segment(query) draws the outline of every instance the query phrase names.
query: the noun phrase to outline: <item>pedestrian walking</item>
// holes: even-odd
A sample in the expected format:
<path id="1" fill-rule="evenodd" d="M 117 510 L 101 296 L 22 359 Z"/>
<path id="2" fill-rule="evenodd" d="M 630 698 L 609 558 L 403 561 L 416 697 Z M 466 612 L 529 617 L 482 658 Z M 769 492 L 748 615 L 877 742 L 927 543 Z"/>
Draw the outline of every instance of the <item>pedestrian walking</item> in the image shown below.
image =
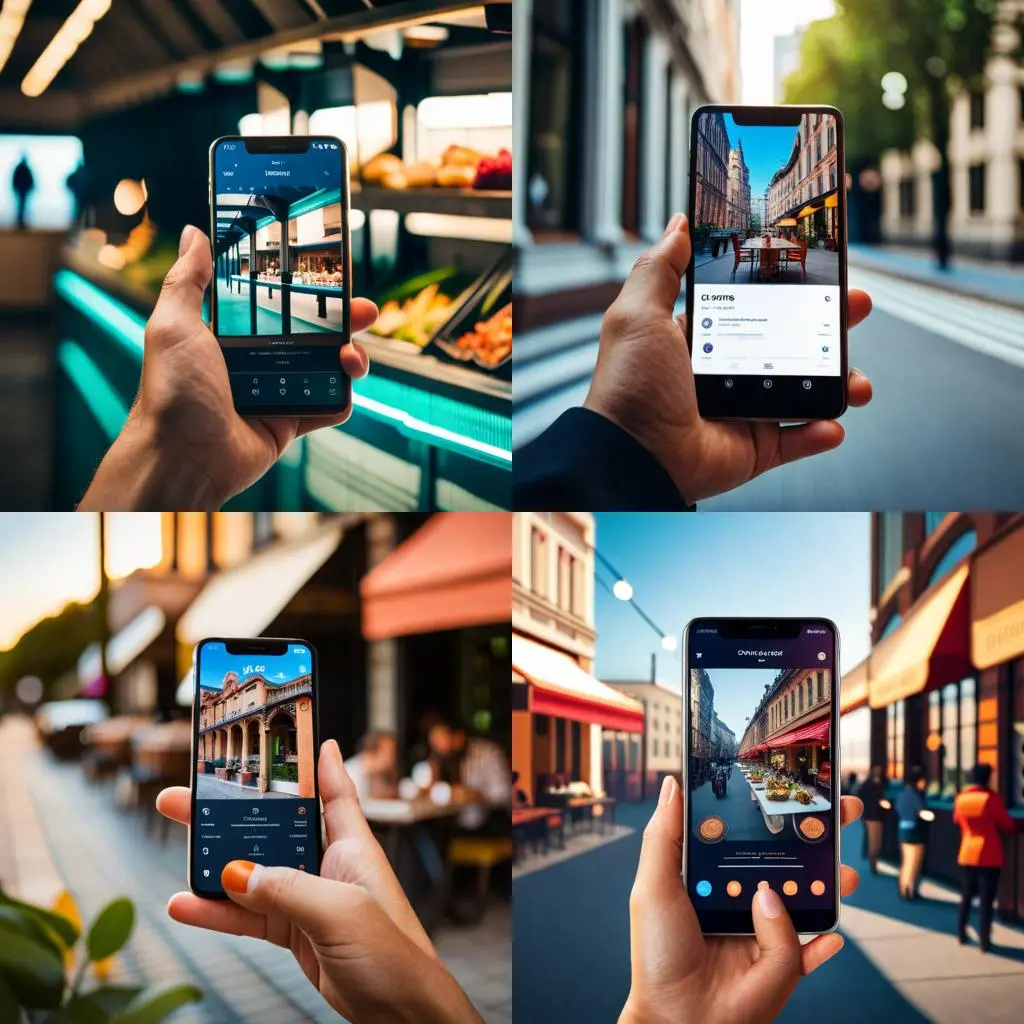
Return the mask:
<path id="1" fill-rule="evenodd" d="M 881 766 L 873 765 L 868 776 L 860 786 L 856 794 L 864 804 L 863 818 L 867 842 L 867 856 L 873 874 L 878 874 L 877 862 L 881 850 L 883 835 L 883 822 L 881 802 L 884 796 L 884 785 Z"/>
<path id="2" fill-rule="evenodd" d="M 914 900 L 918 895 L 917 891 L 925 854 L 926 826 L 920 815 L 925 808 L 923 793 L 925 782 L 923 773 L 919 767 L 915 767 L 910 772 L 901 791 L 896 797 L 894 803 L 899 821 L 899 837 L 901 853 L 901 864 L 898 883 L 900 898 Z"/>
<path id="3" fill-rule="evenodd" d="M 979 894 L 979 944 L 982 952 L 989 951 L 993 907 L 1004 857 L 1001 832 L 1009 834 L 1015 830 L 1015 823 L 1009 814 L 1000 795 L 989 789 L 992 771 L 989 764 L 978 764 L 971 770 L 971 783 L 964 787 L 955 800 L 953 819 L 962 832 L 958 860 L 964 871 L 962 894 L 958 917 L 958 936 L 960 944 L 966 944 L 966 928 L 974 895 Z"/>
<path id="4" fill-rule="evenodd" d="M 12 188 L 15 194 L 16 202 L 16 220 L 18 230 L 25 230 L 27 225 L 27 204 L 29 195 L 35 186 L 35 180 L 27 160 L 27 155 L 23 152 L 20 160 L 14 169 L 12 180 Z"/>

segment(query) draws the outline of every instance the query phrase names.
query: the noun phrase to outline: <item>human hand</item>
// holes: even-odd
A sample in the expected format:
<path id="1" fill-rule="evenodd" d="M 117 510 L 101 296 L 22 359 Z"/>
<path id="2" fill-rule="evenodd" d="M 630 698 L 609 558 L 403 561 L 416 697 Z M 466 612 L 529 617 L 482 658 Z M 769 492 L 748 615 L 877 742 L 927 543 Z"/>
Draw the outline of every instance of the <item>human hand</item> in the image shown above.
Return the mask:
<path id="1" fill-rule="evenodd" d="M 686 342 L 686 318 L 673 316 L 683 276 L 692 256 L 687 218 L 676 213 L 660 241 L 641 257 L 603 319 L 597 364 L 584 406 L 622 427 L 658 459 L 689 504 L 732 489 L 777 466 L 830 450 L 842 443 L 845 431 L 836 421 L 821 421 L 786 427 L 771 422 L 705 420 L 699 415 L 692 365 Z M 850 406 L 864 406 L 871 400 L 872 386 L 866 376 L 854 368 L 849 375 L 848 397 Z M 871 311 L 871 299 L 864 291 L 854 289 L 849 292 L 849 327 L 862 322 Z"/>
<path id="2" fill-rule="evenodd" d="M 372 1022 L 442 1021 L 457 1024 L 481 1024 L 479 1015 L 438 957 L 361 812 L 355 787 L 344 768 L 337 744 L 332 739 L 322 745 L 317 768 L 327 843 L 319 877 L 289 868 L 256 865 L 246 861 L 230 861 L 222 873 L 222 883 L 232 903 L 213 901 L 183 892 L 170 897 L 168 913 L 176 921 L 229 934 L 264 939 L 290 950 L 311 983 L 315 985 L 328 1003 L 353 1024 Z M 158 794 L 156 808 L 168 818 L 188 825 L 190 814 L 190 790 L 174 786 Z"/>
<path id="3" fill-rule="evenodd" d="M 644 833 L 642 850 L 630 901 L 632 979 L 630 993 L 619 1024 L 699 1021 L 703 1024 L 767 1024 L 776 1018 L 800 979 L 839 952 L 845 942 L 839 933 L 821 934 L 802 947 L 782 900 L 771 888 L 758 889 L 753 898 L 754 937 L 704 937 L 681 875 L 684 820 L 682 793 L 674 778 L 666 776 L 655 812 Z M 858 797 L 841 798 L 841 819 L 844 826 L 860 817 L 863 807 Z M 840 869 L 840 895 L 845 898 L 855 891 L 859 880 L 857 871 L 844 865 Z"/>
<path id="4" fill-rule="evenodd" d="M 318 428 L 339 425 L 351 416 L 351 404 L 336 415 L 313 417 L 241 417 L 234 407 L 226 364 L 216 338 L 202 318 L 203 296 L 213 274 L 209 238 L 200 230 L 188 224 L 181 235 L 179 258 L 167 273 L 155 307 L 146 326 L 141 386 L 124 428 L 107 455 L 79 508 L 87 510 L 184 508 L 215 509 L 263 476 L 296 438 Z M 354 380 L 368 373 L 368 357 L 360 345 L 350 342 L 340 348 L 340 367 Z M 377 308 L 369 299 L 354 298 L 351 307 L 352 331 L 367 329 L 377 317 Z"/>

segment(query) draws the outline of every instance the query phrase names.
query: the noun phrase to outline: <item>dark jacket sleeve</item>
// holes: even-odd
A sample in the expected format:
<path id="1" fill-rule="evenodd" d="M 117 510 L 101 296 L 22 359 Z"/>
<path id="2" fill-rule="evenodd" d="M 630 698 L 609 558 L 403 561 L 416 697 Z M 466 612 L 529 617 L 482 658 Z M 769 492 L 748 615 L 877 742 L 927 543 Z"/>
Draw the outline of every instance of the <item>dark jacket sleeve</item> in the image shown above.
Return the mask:
<path id="1" fill-rule="evenodd" d="M 663 466 L 628 433 L 599 414 L 578 407 L 567 411 L 538 437 L 515 453 L 513 460 L 513 509 L 520 510 L 653 511 L 691 511 Z"/>

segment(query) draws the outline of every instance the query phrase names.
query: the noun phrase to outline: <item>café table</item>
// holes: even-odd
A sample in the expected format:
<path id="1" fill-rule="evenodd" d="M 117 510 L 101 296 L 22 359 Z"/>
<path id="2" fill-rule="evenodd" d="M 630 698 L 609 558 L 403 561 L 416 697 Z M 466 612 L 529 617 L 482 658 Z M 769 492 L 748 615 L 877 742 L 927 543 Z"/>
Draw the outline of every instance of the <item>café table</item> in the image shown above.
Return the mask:
<path id="1" fill-rule="evenodd" d="M 439 924 L 448 901 L 449 889 L 445 863 L 456 817 L 469 804 L 465 801 L 453 800 L 446 804 L 436 804 L 427 797 L 420 797 L 413 800 L 371 798 L 360 801 L 363 813 L 381 844 L 405 892 L 429 935 Z"/>
<path id="2" fill-rule="evenodd" d="M 778 267 L 777 253 L 789 250 L 800 250 L 800 245 L 787 239 L 773 237 L 769 239 L 770 244 L 766 245 L 762 235 L 744 240 L 740 245 L 741 249 L 748 251 L 756 251 L 760 253 L 760 262 L 759 277 L 766 277 L 765 271 Z M 764 253 L 775 253 L 777 258 L 765 260 Z M 751 275 L 753 272 L 753 264 L 751 264 Z"/>
<path id="3" fill-rule="evenodd" d="M 831 808 L 831 803 L 819 794 L 812 794 L 812 803 L 804 804 L 792 798 L 782 801 L 768 800 L 764 783 L 751 783 L 751 798 L 759 805 L 767 827 L 772 834 L 777 834 L 782 831 L 786 823 L 786 816 L 819 812 L 828 812 Z"/>

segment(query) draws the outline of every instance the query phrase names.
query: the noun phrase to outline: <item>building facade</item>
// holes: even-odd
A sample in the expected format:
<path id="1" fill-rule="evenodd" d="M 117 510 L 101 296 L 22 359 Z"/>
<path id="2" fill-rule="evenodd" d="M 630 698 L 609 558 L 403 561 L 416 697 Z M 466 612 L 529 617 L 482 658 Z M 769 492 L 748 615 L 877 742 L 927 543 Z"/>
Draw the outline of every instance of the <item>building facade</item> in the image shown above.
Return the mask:
<path id="1" fill-rule="evenodd" d="M 647 680 L 606 680 L 610 686 L 638 701 L 645 709 L 645 733 L 636 739 L 643 744 L 643 764 L 645 793 L 649 795 L 657 792 L 663 778 L 670 774 L 680 779 L 683 753 L 682 718 L 682 694 Z M 616 735 L 605 731 L 605 753 L 606 775 L 614 769 Z"/>
<path id="2" fill-rule="evenodd" d="M 871 765 L 880 765 L 890 785 L 897 785 L 915 766 L 925 773 L 927 803 L 937 816 L 930 826 L 925 871 L 956 885 L 961 874 L 956 862 L 960 836 L 952 820 L 952 801 L 978 762 L 993 766 L 992 787 L 1002 794 L 1014 819 L 1024 822 L 1024 515 L 1001 513 L 875 513 L 872 528 L 872 654 L 844 675 L 841 686 L 843 770 L 863 775 Z M 1006 842 L 1006 866 L 1002 872 L 997 905 L 1004 916 L 1024 918 L 1024 846 L 1020 831 Z M 898 858 L 894 822 L 886 821 L 887 852 Z"/>
<path id="3" fill-rule="evenodd" d="M 513 446 L 522 446 L 585 396 L 596 358 L 601 318 L 643 249 L 660 236 L 674 211 L 687 211 L 690 115 L 701 103 L 738 101 L 738 3 L 734 0 L 516 0 L 514 7 L 514 150 L 527 158 L 515 161 L 513 197 L 517 365 L 513 415 Z M 727 150 L 720 188 L 724 199 L 728 183 Z"/>
<path id="4" fill-rule="evenodd" d="M 519 774 L 517 785 L 532 800 L 541 801 L 547 781 L 555 775 L 588 784 L 594 792 L 604 792 L 602 730 L 623 734 L 621 756 L 611 759 L 612 769 L 639 778 L 643 709 L 640 704 L 592 677 L 596 635 L 594 624 L 594 519 L 590 513 L 513 513 L 512 624 L 513 635 L 512 722 L 513 770 Z"/>
<path id="5" fill-rule="evenodd" d="M 836 238 L 837 224 L 838 149 L 836 127 L 832 118 L 816 113 L 804 117 L 795 135 L 792 151 L 786 163 L 771 179 L 767 195 L 768 225 L 776 228 L 783 221 L 795 221 L 795 234 L 812 242 Z"/>
<path id="6" fill-rule="evenodd" d="M 704 115 L 698 121 L 696 129 L 700 141 L 695 179 L 694 226 L 724 228 L 730 224 L 731 152 L 723 114 L 715 112 Z"/>
<path id="7" fill-rule="evenodd" d="M 784 103 L 785 79 L 798 68 L 800 59 L 800 50 L 805 29 L 799 26 L 792 34 L 785 36 L 775 36 L 774 41 L 774 61 L 773 68 L 774 90 L 774 103 Z"/>
<path id="8" fill-rule="evenodd" d="M 716 712 L 713 717 L 712 760 L 730 761 L 736 756 L 737 748 L 735 735 L 733 731 L 719 719 Z"/>
<path id="9" fill-rule="evenodd" d="M 745 229 L 751 227 L 751 200 L 749 180 L 749 169 L 743 157 L 742 140 L 738 140 L 736 148 L 729 151 L 728 166 L 728 195 L 730 226 Z"/>
<path id="10" fill-rule="evenodd" d="M 1024 0 L 999 0 L 998 17 L 1001 23 L 993 41 L 993 52 L 984 71 L 984 86 L 956 96 L 951 110 L 949 147 L 951 206 L 949 230 L 953 250 L 974 256 L 1017 261 L 1024 259 L 1024 70 L 1011 55 L 1015 33 L 1009 28 L 1018 16 L 1024 15 Z M 908 151 L 887 151 L 881 158 L 882 194 L 882 235 L 885 242 L 907 245 L 930 245 L 934 229 L 932 187 L 932 176 L 939 166 L 939 153 L 930 141 L 921 140 Z"/>

